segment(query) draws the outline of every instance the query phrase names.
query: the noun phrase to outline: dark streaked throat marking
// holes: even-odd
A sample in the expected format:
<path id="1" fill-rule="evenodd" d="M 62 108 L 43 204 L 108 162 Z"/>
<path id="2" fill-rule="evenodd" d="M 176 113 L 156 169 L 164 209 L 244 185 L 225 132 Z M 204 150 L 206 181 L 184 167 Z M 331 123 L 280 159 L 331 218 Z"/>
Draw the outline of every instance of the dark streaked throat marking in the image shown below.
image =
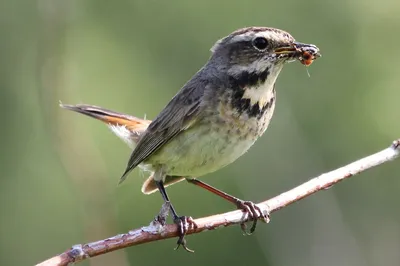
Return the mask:
<path id="1" fill-rule="evenodd" d="M 263 90 L 262 86 L 266 81 L 270 73 L 268 68 L 266 70 L 260 73 L 254 73 L 244 72 L 236 77 L 230 77 L 232 91 L 232 95 L 230 103 L 232 108 L 235 108 L 240 115 L 245 112 L 248 114 L 249 118 L 253 117 L 260 118 L 266 112 L 271 108 L 274 103 L 275 99 L 275 93 L 274 84 L 272 85 L 270 94 L 267 93 L 268 97 L 267 99 L 259 99 L 259 101 L 264 101 L 261 105 L 260 102 L 254 102 L 254 99 L 246 98 L 245 96 L 246 88 L 251 88 L 257 90 Z"/>
<path id="2" fill-rule="evenodd" d="M 241 73 L 236 77 L 232 77 L 232 78 L 235 84 L 243 88 L 248 87 L 254 87 L 258 85 L 263 84 L 266 80 L 270 73 L 268 67 L 267 69 L 260 73 L 254 72 L 245 72 L 245 71 Z"/>

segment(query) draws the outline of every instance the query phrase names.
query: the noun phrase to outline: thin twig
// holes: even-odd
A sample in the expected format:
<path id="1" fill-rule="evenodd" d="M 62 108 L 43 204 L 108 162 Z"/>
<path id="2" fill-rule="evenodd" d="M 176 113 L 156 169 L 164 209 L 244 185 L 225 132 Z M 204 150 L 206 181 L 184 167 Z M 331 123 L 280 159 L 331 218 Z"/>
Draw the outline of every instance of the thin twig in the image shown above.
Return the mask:
<path id="1" fill-rule="evenodd" d="M 400 139 L 398 139 L 388 148 L 340 168 L 314 178 L 293 189 L 279 195 L 269 200 L 257 204 L 265 213 L 269 211 L 271 213 L 313 194 L 318 191 L 328 188 L 337 183 L 343 180 L 351 177 L 366 170 L 397 158 L 400 154 Z M 171 225 L 161 226 L 159 222 L 153 221 L 150 225 L 133 230 L 127 233 L 114 236 L 100 241 L 76 245 L 66 251 L 47 260 L 39 264 L 40 266 L 67 265 L 71 263 L 79 262 L 85 259 L 128 247 L 174 237 L 178 235 L 177 227 L 175 224 Z M 198 227 L 195 229 L 189 229 L 188 234 L 199 233 L 206 230 L 210 230 L 241 223 L 248 221 L 248 215 L 239 210 L 201 218 L 194 220 Z"/>

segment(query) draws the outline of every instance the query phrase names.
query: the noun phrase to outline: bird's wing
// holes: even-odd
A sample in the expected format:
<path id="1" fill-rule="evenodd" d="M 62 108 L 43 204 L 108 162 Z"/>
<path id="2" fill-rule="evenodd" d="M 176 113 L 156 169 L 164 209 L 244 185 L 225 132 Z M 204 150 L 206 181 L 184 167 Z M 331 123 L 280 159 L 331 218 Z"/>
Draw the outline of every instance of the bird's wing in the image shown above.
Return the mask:
<path id="1" fill-rule="evenodd" d="M 149 126 L 139 141 L 131 155 L 125 171 L 121 178 L 119 183 L 121 183 L 125 180 L 128 173 L 182 131 L 187 129 L 195 123 L 201 111 L 201 100 L 204 91 L 204 87 L 198 86 L 191 86 L 188 84 L 181 89 L 181 90 L 167 105 Z"/>

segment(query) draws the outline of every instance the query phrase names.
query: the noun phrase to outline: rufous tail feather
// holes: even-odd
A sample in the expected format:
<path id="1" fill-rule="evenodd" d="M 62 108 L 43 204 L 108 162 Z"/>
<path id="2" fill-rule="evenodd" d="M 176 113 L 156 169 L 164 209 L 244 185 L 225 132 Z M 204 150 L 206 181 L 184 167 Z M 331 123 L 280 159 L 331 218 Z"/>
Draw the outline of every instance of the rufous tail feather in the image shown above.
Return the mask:
<path id="1" fill-rule="evenodd" d="M 74 105 L 60 104 L 60 107 L 73 111 L 77 112 L 102 121 L 108 124 L 115 125 L 122 125 L 126 126 L 135 130 L 142 129 L 143 132 L 148 126 L 152 122 L 149 120 L 141 119 L 136 117 L 120 113 L 113 111 L 100 107 L 92 105 L 82 104 Z"/>

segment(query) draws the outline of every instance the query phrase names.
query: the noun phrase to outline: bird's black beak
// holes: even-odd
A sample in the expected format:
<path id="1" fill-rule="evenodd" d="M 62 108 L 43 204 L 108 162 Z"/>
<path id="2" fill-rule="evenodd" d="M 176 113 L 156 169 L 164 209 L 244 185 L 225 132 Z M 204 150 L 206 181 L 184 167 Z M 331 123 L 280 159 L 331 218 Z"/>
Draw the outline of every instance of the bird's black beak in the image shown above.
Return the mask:
<path id="1" fill-rule="evenodd" d="M 274 53 L 278 55 L 286 55 L 296 57 L 306 52 L 310 53 L 315 58 L 322 56 L 319 52 L 319 48 L 312 44 L 306 44 L 297 42 L 293 42 L 293 43 L 279 47 L 274 50 Z"/>
<path id="2" fill-rule="evenodd" d="M 284 58 L 289 61 L 292 59 L 297 59 L 304 65 L 308 66 L 312 64 L 314 60 L 321 56 L 318 47 L 312 44 L 306 44 L 297 42 L 293 42 L 293 43 L 279 47 L 274 50 L 275 55 L 276 54 L 277 58 Z"/>
<path id="3" fill-rule="evenodd" d="M 289 55 L 293 54 L 297 52 L 296 46 L 293 44 L 285 46 L 283 46 L 279 47 L 274 50 L 274 53 L 278 55 Z"/>

